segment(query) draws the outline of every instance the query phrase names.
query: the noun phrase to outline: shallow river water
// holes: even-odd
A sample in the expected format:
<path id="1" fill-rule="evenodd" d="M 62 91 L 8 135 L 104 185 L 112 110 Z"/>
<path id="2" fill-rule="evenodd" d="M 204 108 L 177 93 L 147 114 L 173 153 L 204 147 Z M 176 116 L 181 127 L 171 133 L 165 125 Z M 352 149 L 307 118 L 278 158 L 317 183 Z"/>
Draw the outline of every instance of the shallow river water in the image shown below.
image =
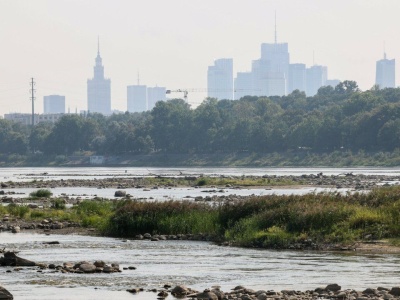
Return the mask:
<path id="1" fill-rule="evenodd" d="M 18 272 L 5 273 L 12 268 L 0 268 L 0 284 L 7 288 L 13 294 L 15 299 L 31 300 L 40 299 L 48 300 L 75 299 L 156 299 L 156 294 L 150 292 L 133 295 L 124 290 L 130 288 L 160 288 L 164 283 L 181 284 L 200 290 L 219 284 L 223 290 L 228 290 L 238 285 L 256 289 L 275 290 L 290 289 L 302 290 L 311 289 L 331 283 L 338 283 L 345 288 L 362 289 L 381 286 L 387 287 L 398 286 L 400 279 L 400 254 L 372 254 L 295 251 L 282 251 L 247 249 L 219 246 L 206 242 L 184 241 L 126 241 L 119 239 L 73 235 L 52 235 L 21 233 L 15 235 L 3 231 L 0 235 L 0 249 L 17 249 L 21 257 L 43 263 L 55 263 L 103 260 L 109 263 L 119 263 L 121 268 L 135 265 L 136 269 L 113 274 L 72 274 L 52 273 L 49 269 L 39 273 L 37 269 L 25 268 Z M 207 168 L 2 168 L 0 172 L 0 182 L 60 179 L 89 179 L 122 176 L 183 176 L 204 174 L 209 176 L 274 175 L 280 176 L 289 175 L 316 174 L 322 172 L 327 175 L 334 175 L 353 172 L 355 174 L 400 176 L 400 168 Z M 163 189 L 147 191 L 136 189 L 128 192 L 137 197 L 160 199 L 179 199 L 188 196 L 226 195 L 233 194 L 241 195 L 277 193 L 284 194 L 318 192 L 323 190 L 303 187 L 296 189 L 248 189 L 234 190 L 226 189 L 222 192 L 205 193 L 200 189 L 185 188 Z M 70 189 L 56 188 L 51 190 L 56 196 L 62 193 L 92 196 L 113 197 L 113 189 L 74 188 Z M 60 241 L 61 245 L 44 245 L 43 241 Z M 25 195 L 32 191 L 31 189 L 19 189 Z"/>
<path id="2" fill-rule="evenodd" d="M 381 286 L 389 287 L 398 286 L 400 275 L 398 268 L 400 256 L 392 254 L 371 254 L 293 251 L 260 250 L 218 246 L 207 242 L 185 241 L 141 241 L 71 235 L 16 234 L 0 233 L 0 246 L 9 249 L 18 249 L 20 256 L 37 262 L 61 264 L 67 262 L 103 260 L 108 263 L 119 263 L 121 268 L 135 265 L 136 270 L 125 270 L 121 273 L 105 274 L 72 274 L 54 273 L 48 270 L 38 274 L 37 269 L 25 268 L 18 272 L 5 273 L 8 268 L 3 268 L 0 272 L 0 282 L 18 299 L 156 299 L 155 293 L 142 293 L 135 296 L 124 291 L 129 288 L 142 287 L 146 288 L 161 287 L 164 283 L 181 284 L 200 290 L 219 284 L 223 290 L 228 290 L 238 285 L 256 289 L 274 290 L 291 289 L 302 290 L 311 289 L 331 283 L 337 283 L 346 288 L 362 289 Z M 61 245 L 45 245 L 42 241 L 53 241 L 58 240 Z"/>

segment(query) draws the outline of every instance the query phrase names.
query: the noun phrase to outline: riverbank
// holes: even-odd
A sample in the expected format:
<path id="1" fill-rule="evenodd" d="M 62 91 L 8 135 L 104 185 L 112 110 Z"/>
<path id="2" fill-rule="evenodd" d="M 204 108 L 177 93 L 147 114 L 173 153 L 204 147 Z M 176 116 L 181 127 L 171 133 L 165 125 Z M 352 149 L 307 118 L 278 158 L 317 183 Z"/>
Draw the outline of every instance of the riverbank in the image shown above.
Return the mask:
<path id="1" fill-rule="evenodd" d="M 387 152 L 369 152 L 361 151 L 357 152 L 347 151 L 337 151 L 326 153 L 315 153 L 308 150 L 300 150 L 296 151 L 292 151 L 273 153 L 231 152 L 178 154 L 174 153 L 162 153 L 158 152 L 149 154 L 125 155 L 115 156 L 102 156 L 97 162 L 101 164 L 92 164 L 90 160 L 92 153 L 77 153 L 69 156 L 61 155 L 48 155 L 40 154 L 18 155 L 0 155 L 0 167 L 40 167 L 51 166 L 76 167 L 80 166 L 89 167 L 103 166 L 114 167 L 208 167 L 312 167 L 320 166 L 324 167 L 328 166 L 333 167 L 359 167 L 363 166 L 380 167 L 392 167 L 400 165 L 400 155 L 399 151 Z"/>

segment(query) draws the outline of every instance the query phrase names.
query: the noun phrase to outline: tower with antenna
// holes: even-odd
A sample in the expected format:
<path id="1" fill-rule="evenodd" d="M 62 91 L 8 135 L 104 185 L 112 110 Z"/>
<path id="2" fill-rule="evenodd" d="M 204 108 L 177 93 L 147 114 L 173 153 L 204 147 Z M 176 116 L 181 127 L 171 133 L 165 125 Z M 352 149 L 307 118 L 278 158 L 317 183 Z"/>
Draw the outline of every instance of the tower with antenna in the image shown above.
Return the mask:
<path id="1" fill-rule="evenodd" d="M 98 40 L 98 50 L 96 60 L 95 58 L 94 74 L 93 78 L 87 80 L 87 98 L 88 112 L 93 113 L 100 113 L 106 115 L 111 115 L 111 80 L 104 77 L 104 67 L 102 64 L 102 59 L 100 55 L 100 48 L 99 37 Z"/>
<path id="2" fill-rule="evenodd" d="M 274 17 L 274 43 L 265 43 L 261 44 L 261 58 L 252 62 L 252 72 L 254 77 L 253 88 L 255 92 L 254 94 L 258 96 L 282 96 L 287 94 L 290 58 L 288 50 L 288 43 L 278 43 L 277 22 L 276 11 Z"/>

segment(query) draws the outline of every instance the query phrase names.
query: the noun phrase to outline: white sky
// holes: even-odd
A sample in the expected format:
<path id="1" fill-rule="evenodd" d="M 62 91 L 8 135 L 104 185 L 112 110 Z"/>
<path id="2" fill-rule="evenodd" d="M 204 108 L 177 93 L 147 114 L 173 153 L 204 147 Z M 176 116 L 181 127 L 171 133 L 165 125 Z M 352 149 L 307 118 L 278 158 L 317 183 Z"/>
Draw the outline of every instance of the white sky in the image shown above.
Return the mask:
<path id="1" fill-rule="evenodd" d="M 66 107 L 73 111 L 87 108 L 86 93 L 87 78 L 92 78 L 97 46 L 97 36 L 100 36 L 100 47 L 106 77 L 111 79 L 112 109 L 126 110 L 126 85 L 137 84 L 137 73 L 140 72 L 141 84 L 165 86 L 169 89 L 205 89 L 207 85 L 207 68 L 215 59 L 229 57 L 234 58 L 234 71 L 250 71 L 251 61 L 260 57 L 260 43 L 274 41 L 274 12 L 277 12 L 278 42 L 288 42 L 291 62 L 301 62 L 312 66 L 314 50 L 316 64 L 328 65 L 328 78 L 356 80 L 362 90 L 372 88 L 375 78 L 375 62 L 383 57 L 383 45 L 385 41 L 388 58 L 397 58 L 400 53 L 399 29 L 400 25 L 400 0 L 158 0 L 0 0 L 0 115 L 10 112 L 31 112 L 29 88 L 30 77 L 35 77 L 37 96 L 35 111 L 43 113 L 43 96 L 53 94 L 66 95 Z M 191 92 L 188 102 L 199 103 L 207 96 L 204 92 Z M 174 97 L 183 97 L 181 93 Z"/>

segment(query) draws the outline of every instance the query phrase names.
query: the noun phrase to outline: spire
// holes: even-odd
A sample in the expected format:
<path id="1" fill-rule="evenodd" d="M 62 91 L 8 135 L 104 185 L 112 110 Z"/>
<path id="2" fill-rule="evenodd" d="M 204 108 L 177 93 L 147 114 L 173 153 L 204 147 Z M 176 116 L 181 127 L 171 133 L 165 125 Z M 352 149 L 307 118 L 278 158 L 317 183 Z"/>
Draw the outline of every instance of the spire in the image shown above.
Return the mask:
<path id="1" fill-rule="evenodd" d="M 387 56 L 386 55 L 385 42 L 383 44 L 384 55 L 384 59 L 386 59 Z"/>
<path id="2" fill-rule="evenodd" d="M 137 85 L 140 85 L 140 75 L 138 70 L 137 77 Z"/>
<path id="3" fill-rule="evenodd" d="M 98 37 L 98 56 L 100 56 L 100 50 L 99 39 L 99 35 Z"/>
<path id="4" fill-rule="evenodd" d="M 277 33 L 276 18 L 276 10 L 275 12 L 275 45 L 277 42 Z"/>

